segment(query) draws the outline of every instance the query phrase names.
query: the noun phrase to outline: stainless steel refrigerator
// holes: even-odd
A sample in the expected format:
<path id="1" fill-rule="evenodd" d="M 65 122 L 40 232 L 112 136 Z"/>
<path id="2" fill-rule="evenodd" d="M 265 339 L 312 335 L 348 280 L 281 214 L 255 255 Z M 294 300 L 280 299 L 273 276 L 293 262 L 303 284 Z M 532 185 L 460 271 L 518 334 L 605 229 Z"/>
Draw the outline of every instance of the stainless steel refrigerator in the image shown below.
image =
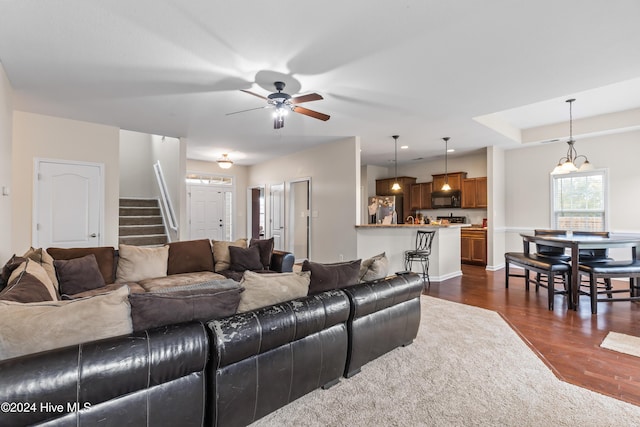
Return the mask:
<path id="1" fill-rule="evenodd" d="M 369 197 L 368 202 L 369 224 L 392 224 L 403 223 L 402 200 L 402 196 L 372 196 L 374 197 Z"/>

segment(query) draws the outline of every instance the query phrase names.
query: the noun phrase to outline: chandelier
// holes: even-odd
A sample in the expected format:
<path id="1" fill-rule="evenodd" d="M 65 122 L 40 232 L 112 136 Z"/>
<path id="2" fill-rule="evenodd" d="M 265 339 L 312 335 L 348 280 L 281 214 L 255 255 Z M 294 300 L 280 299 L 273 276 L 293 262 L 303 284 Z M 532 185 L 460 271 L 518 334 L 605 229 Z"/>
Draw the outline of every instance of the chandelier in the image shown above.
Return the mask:
<path id="1" fill-rule="evenodd" d="M 225 169 L 229 169 L 233 165 L 233 161 L 228 157 L 228 154 L 224 153 L 221 158 L 218 159 L 217 162 L 220 168 Z"/>
<path id="2" fill-rule="evenodd" d="M 393 137 L 395 141 L 395 156 L 394 160 L 395 170 L 395 179 L 393 184 L 391 188 L 392 191 L 398 191 L 402 188 L 398 182 L 397 175 L 397 141 L 399 137 L 399 135 L 395 135 L 391 137 Z"/>
<path id="3" fill-rule="evenodd" d="M 565 101 L 569 103 L 570 127 L 570 136 L 567 142 L 568 146 L 567 154 L 559 160 L 555 168 L 553 169 L 552 174 L 564 174 L 578 171 L 582 172 L 583 171 L 593 170 L 594 168 L 585 155 L 578 155 L 574 145 L 575 141 L 572 134 L 572 104 L 576 99 L 569 99 Z M 580 160 L 582 163 L 578 168 L 577 164 Z"/>

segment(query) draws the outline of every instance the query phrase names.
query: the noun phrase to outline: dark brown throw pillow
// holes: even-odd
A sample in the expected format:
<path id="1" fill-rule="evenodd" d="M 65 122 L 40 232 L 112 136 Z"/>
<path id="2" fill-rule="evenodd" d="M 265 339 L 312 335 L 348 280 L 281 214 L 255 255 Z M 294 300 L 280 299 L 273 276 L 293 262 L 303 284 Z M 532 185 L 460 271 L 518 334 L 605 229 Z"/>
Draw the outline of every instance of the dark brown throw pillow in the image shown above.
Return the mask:
<path id="1" fill-rule="evenodd" d="M 320 263 L 312 262 L 305 260 L 302 266 L 302 271 L 311 271 L 311 280 L 309 288 L 309 295 L 316 294 L 328 290 L 338 289 L 354 285 L 359 282 L 359 274 L 361 259 L 344 262 L 324 264 Z"/>
<path id="2" fill-rule="evenodd" d="M 21 264 L 26 260 L 26 258 L 17 256 L 14 254 L 7 262 L 0 271 L 0 291 L 7 285 L 12 272 Z"/>
<path id="3" fill-rule="evenodd" d="M 161 292 L 150 292 L 129 294 L 129 299 L 131 307 L 131 315 L 134 332 L 156 327 L 195 320 L 206 321 L 229 316 L 235 314 L 240 300 L 240 295 L 243 290 L 235 281 L 225 279 L 219 281 L 219 285 L 207 286 L 190 285 L 168 289 L 164 288 Z"/>
<path id="4" fill-rule="evenodd" d="M 248 270 L 253 271 L 262 270 L 263 266 L 261 261 L 259 248 L 256 246 L 245 248 L 231 246 L 229 247 L 230 255 L 230 269 L 234 271 L 246 271 Z"/>
<path id="5" fill-rule="evenodd" d="M 0 300 L 7 301 L 12 301 L 22 303 L 28 303 L 48 301 L 53 301 L 51 294 L 46 285 L 35 275 L 30 273 L 27 268 L 28 264 L 33 261 L 28 260 L 23 262 L 18 265 L 22 270 L 6 287 L 0 294 Z M 12 271 L 16 269 L 14 266 Z"/>
<path id="6" fill-rule="evenodd" d="M 88 248 L 48 248 L 47 252 L 51 255 L 54 260 L 68 260 L 83 257 L 90 254 L 94 254 L 105 283 L 110 284 L 115 281 L 115 273 L 116 269 L 115 258 L 115 248 L 111 247 L 90 247 Z"/>
<path id="7" fill-rule="evenodd" d="M 272 254 L 274 249 L 274 237 L 267 239 L 251 239 L 249 247 L 258 246 L 260 253 L 260 259 L 264 270 L 270 269 L 271 261 Z"/>
<path id="8" fill-rule="evenodd" d="M 169 243 L 169 250 L 167 275 L 205 271 L 214 271 L 214 265 L 213 254 L 211 244 L 208 239 L 200 239 L 202 240 L 179 241 Z"/>
<path id="9" fill-rule="evenodd" d="M 90 254 L 82 257 L 65 260 L 54 260 L 54 264 L 59 283 L 60 294 L 72 295 L 105 286 L 105 281 L 101 273 L 94 254 Z"/>

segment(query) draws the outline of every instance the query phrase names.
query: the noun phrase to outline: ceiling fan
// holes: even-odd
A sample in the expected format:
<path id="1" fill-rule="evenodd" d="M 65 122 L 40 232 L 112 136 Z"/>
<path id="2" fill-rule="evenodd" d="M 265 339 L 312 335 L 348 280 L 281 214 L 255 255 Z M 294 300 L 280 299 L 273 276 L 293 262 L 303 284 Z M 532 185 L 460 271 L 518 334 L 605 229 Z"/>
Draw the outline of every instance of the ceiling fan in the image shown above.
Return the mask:
<path id="1" fill-rule="evenodd" d="M 284 117 L 291 111 L 317 119 L 325 121 L 329 120 L 330 116 L 325 114 L 302 107 L 296 104 L 324 99 L 321 95 L 314 93 L 294 97 L 281 91 L 285 88 L 285 83 L 277 80 L 274 84 L 277 91 L 265 97 L 257 93 L 246 90 L 241 91 L 260 98 L 267 101 L 267 105 L 263 107 L 254 108 L 231 113 L 227 113 L 227 115 L 235 114 L 265 108 L 274 108 L 274 129 L 281 129 L 284 125 Z"/>

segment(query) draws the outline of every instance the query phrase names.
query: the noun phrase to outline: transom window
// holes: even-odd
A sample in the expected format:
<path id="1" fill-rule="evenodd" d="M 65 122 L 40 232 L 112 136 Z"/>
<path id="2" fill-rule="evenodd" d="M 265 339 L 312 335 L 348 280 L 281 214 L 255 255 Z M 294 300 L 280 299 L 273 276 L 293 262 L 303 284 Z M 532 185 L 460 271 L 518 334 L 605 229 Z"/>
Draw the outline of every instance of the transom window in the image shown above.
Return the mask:
<path id="1" fill-rule="evenodd" d="M 607 198 L 608 194 L 607 173 L 605 169 L 591 171 L 557 175 L 551 175 L 551 216 L 552 228 L 566 230 L 589 231 L 606 231 L 608 218 L 607 211 Z"/>

